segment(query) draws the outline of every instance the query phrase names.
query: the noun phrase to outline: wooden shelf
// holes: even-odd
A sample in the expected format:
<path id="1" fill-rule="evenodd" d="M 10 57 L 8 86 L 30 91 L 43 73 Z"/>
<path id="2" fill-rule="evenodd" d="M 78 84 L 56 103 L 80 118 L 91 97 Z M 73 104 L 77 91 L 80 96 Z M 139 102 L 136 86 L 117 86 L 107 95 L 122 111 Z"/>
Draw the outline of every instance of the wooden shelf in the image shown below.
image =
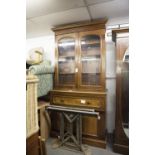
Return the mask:
<path id="1" fill-rule="evenodd" d="M 102 58 L 98 57 L 93 57 L 90 55 L 88 56 L 83 56 L 81 59 L 81 61 L 98 61 Z"/>
<path id="2" fill-rule="evenodd" d="M 75 50 L 69 50 L 65 51 L 59 50 L 58 54 L 60 58 L 61 57 L 72 56 L 75 56 Z"/>
<path id="3" fill-rule="evenodd" d="M 59 56 L 59 60 L 61 58 L 71 58 L 76 56 L 74 55 L 65 55 L 63 56 Z"/>
<path id="4" fill-rule="evenodd" d="M 82 72 L 82 74 L 83 74 L 87 75 L 85 74 L 93 75 L 99 75 L 101 73 L 99 72 L 88 72 L 90 73 L 86 72 Z"/>
<path id="5" fill-rule="evenodd" d="M 98 74 L 96 75 L 101 74 L 100 72 L 96 73 L 86 73 L 82 72 L 82 74 L 91 74 L 93 75 Z"/>
<path id="6" fill-rule="evenodd" d="M 100 44 L 100 42 L 98 41 L 93 41 L 89 42 L 81 43 L 81 46 L 86 45 L 91 45 Z"/>
<path id="7" fill-rule="evenodd" d="M 60 43 L 59 42 L 58 47 L 62 48 L 60 47 L 66 47 L 66 44 L 68 44 L 67 47 L 71 47 L 76 45 L 74 44 L 70 43 L 72 44 L 68 43 Z"/>
<path id="8" fill-rule="evenodd" d="M 60 73 L 58 74 L 66 75 L 75 74 L 75 72 L 73 73 Z"/>
<path id="9" fill-rule="evenodd" d="M 99 72 L 94 72 L 90 73 L 82 72 L 82 74 L 93 74 L 91 75 L 102 74 Z M 71 75 L 76 73 L 58 73 L 61 75 Z"/>
<path id="10" fill-rule="evenodd" d="M 93 54 L 89 53 L 91 54 L 82 54 L 81 58 L 83 59 L 84 58 L 89 58 L 87 59 L 91 58 L 89 59 L 93 58 L 100 59 L 100 54 Z"/>

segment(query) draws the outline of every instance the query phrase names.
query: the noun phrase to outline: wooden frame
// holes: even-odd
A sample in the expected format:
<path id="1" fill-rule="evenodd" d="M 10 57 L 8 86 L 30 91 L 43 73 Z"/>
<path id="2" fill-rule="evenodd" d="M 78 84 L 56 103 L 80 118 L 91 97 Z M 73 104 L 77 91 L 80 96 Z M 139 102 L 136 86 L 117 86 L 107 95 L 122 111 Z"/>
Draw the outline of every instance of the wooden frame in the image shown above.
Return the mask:
<path id="1" fill-rule="evenodd" d="M 71 89 L 88 90 L 105 90 L 105 82 L 104 84 L 105 78 L 105 42 L 104 38 L 105 30 L 102 29 L 102 30 L 89 31 L 85 32 L 75 33 L 60 35 L 56 36 L 56 42 L 55 55 L 56 59 L 55 66 L 55 80 L 54 85 L 56 89 L 62 89 L 66 88 Z M 81 80 L 81 73 L 82 69 L 81 62 L 81 53 L 80 38 L 85 35 L 99 35 L 100 39 L 100 43 L 101 47 L 100 46 L 101 54 L 100 75 L 100 85 L 94 85 L 96 86 L 90 85 L 82 85 Z M 58 41 L 62 39 L 67 38 L 67 37 L 76 39 L 75 40 L 75 68 L 78 68 L 78 72 L 75 72 L 75 85 L 63 84 L 59 84 L 58 67 L 58 56 L 59 58 L 58 51 Z"/>
<path id="2" fill-rule="evenodd" d="M 105 148 L 106 146 L 106 140 L 105 136 L 106 130 L 105 123 L 106 119 L 105 115 L 106 103 L 105 77 L 105 36 L 104 38 L 105 30 L 105 24 L 108 19 L 99 20 L 90 22 L 85 22 L 74 24 L 70 24 L 63 26 L 59 26 L 52 29 L 55 33 L 56 39 L 56 49 L 55 53 L 56 57 L 55 70 L 55 79 L 54 90 L 51 91 L 50 103 L 57 105 L 70 106 L 84 108 L 92 108 L 95 110 L 100 112 L 100 121 L 95 118 L 87 117 L 83 116 L 83 142 L 91 145 L 100 147 Z M 81 47 L 80 38 L 85 35 L 91 35 L 93 34 L 98 35 L 100 39 L 100 55 L 101 53 L 100 60 L 101 58 L 100 67 L 101 73 L 100 77 L 100 81 L 99 85 L 82 85 L 80 80 L 81 80 L 82 67 L 81 66 Z M 57 43 L 59 39 L 65 38 L 66 37 L 70 37 L 75 38 L 76 46 L 75 44 L 76 55 L 75 60 L 76 65 L 74 65 L 78 68 L 78 72 L 75 73 L 75 85 L 63 85 L 58 83 L 58 47 Z M 52 120 L 52 135 L 58 135 L 59 130 L 60 126 L 59 127 L 60 115 L 56 112 L 52 112 L 53 119 Z M 96 76 L 92 81 L 95 81 Z"/>
<path id="3" fill-rule="evenodd" d="M 54 84 L 55 88 L 61 87 L 62 88 L 75 88 L 76 86 L 75 84 L 73 85 L 65 84 L 67 85 L 63 84 L 65 85 L 62 84 L 59 84 L 58 68 L 58 60 L 59 56 L 58 51 L 58 41 L 65 38 L 74 38 L 75 40 L 75 68 L 77 65 L 77 59 L 76 61 L 77 55 L 77 41 L 76 37 L 77 39 L 77 34 L 75 33 L 70 33 L 72 34 L 68 34 L 56 36 L 56 41 L 55 56 L 55 82 L 54 80 L 55 86 Z M 76 84 L 77 79 L 77 75 L 75 72 L 75 82 Z"/>
<path id="4" fill-rule="evenodd" d="M 57 104 L 60 105 L 66 105 L 67 107 L 67 104 L 64 103 L 68 103 L 68 107 L 69 106 L 76 106 L 78 105 L 73 102 L 75 100 L 76 103 L 76 99 L 82 100 L 86 100 L 86 105 L 81 105 L 79 100 L 79 107 L 85 107 L 94 108 L 97 110 L 95 111 L 105 112 L 106 110 L 106 93 L 104 92 L 97 92 L 81 91 L 74 91 L 68 92 L 65 90 L 53 90 L 51 94 L 51 98 L 50 103 L 56 104 L 55 103 L 55 99 L 59 99 Z M 92 102 L 99 101 L 100 105 L 99 107 L 95 106 L 97 107 L 91 107 L 91 103 L 90 100 L 92 100 Z M 89 103 L 87 106 L 87 99 Z M 72 104 L 69 104 L 70 103 Z"/>
<path id="5" fill-rule="evenodd" d="M 58 35 L 60 35 L 65 34 L 78 32 L 91 31 L 101 29 L 105 29 L 105 25 L 107 21 L 107 18 L 103 18 L 105 19 L 99 19 L 92 21 L 86 21 L 77 23 L 73 23 L 62 25 L 57 26 L 54 28 L 51 29 L 55 32 L 56 37 Z"/>
<path id="6" fill-rule="evenodd" d="M 40 152 L 39 148 L 40 150 L 39 145 L 39 138 L 38 140 L 39 133 L 37 132 L 35 133 L 31 136 L 26 139 L 26 155 L 39 155 L 39 150 Z"/>
<path id="7" fill-rule="evenodd" d="M 126 135 L 123 129 L 122 122 L 122 104 L 121 97 L 122 93 L 121 86 L 122 84 L 121 73 L 118 69 L 117 71 L 116 84 L 116 119 L 115 126 L 114 139 L 114 143 L 113 147 L 114 151 L 119 153 L 128 155 L 129 153 L 129 139 Z M 116 50 L 117 54 L 116 55 L 117 63 L 117 67 L 120 67 L 120 63 L 119 65 L 120 60 L 122 60 L 122 56 L 124 55 L 124 48 L 125 50 L 128 46 L 129 42 L 128 37 L 129 29 L 123 29 L 121 30 L 113 30 L 112 34 L 113 38 L 113 42 L 114 40 L 116 44 Z"/>
<path id="8" fill-rule="evenodd" d="M 90 35 L 98 35 L 100 38 L 100 43 L 101 47 L 100 45 L 101 57 L 100 72 L 101 73 L 100 78 L 100 83 L 99 85 L 91 86 L 93 85 L 88 86 L 90 85 L 82 85 L 81 79 L 82 65 L 80 60 L 81 60 L 81 52 L 82 54 L 81 46 L 80 46 L 79 47 L 79 52 L 80 50 L 79 57 L 80 61 L 79 59 L 78 65 L 79 67 L 78 82 L 79 82 L 78 84 L 78 88 L 83 90 L 83 89 L 87 90 L 91 89 L 92 90 L 105 90 L 105 86 L 104 82 L 105 76 L 105 48 L 104 44 L 105 46 L 105 42 L 103 38 L 103 37 L 105 33 L 105 30 L 101 29 L 102 30 L 96 30 L 89 32 L 91 31 L 81 32 L 79 34 L 79 42 L 80 42 L 80 40 L 83 36 Z M 79 43 L 79 45 L 81 44 Z"/>

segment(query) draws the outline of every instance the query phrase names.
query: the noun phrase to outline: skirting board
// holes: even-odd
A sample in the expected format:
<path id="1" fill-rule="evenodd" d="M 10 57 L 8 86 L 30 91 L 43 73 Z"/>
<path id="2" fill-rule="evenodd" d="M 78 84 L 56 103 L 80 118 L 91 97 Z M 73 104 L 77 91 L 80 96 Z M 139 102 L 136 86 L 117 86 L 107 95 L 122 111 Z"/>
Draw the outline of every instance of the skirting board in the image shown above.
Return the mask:
<path id="1" fill-rule="evenodd" d="M 114 144 L 113 147 L 113 151 L 117 153 L 120 153 L 125 155 L 129 155 L 129 147 L 124 145 L 116 144 Z"/>
<path id="2" fill-rule="evenodd" d="M 106 141 L 102 140 L 95 139 L 83 137 L 82 139 L 84 144 L 87 144 L 93 146 L 102 148 L 106 148 Z"/>

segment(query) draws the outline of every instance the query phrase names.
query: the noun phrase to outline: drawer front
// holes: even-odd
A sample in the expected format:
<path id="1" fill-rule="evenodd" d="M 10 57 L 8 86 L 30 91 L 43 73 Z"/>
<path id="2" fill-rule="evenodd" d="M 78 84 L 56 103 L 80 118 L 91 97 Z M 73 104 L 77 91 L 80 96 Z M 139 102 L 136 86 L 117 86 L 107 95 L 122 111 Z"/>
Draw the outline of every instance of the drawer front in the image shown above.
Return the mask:
<path id="1" fill-rule="evenodd" d="M 102 110 L 105 110 L 105 102 L 104 98 L 98 98 L 100 99 L 96 98 L 76 98 L 75 96 L 75 98 L 59 96 L 53 96 L 53 104 L 61 105 L 76 106 L 81 107 L 94 108 L 98 109 L 102 108 Z"/>

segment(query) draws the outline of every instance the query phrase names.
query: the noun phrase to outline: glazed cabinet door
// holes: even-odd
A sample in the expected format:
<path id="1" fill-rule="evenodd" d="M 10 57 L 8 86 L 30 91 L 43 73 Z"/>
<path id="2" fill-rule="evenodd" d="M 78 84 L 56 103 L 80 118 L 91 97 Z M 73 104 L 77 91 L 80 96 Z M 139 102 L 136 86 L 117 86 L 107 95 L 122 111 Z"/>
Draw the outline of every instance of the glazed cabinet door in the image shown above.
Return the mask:
<path id="1" fill-rule="evenodd" d="M 77 34 L 75 33 L 71 33 L 73 34 L 69 34 L 56 36 L 56 54 L 55 52 L 56 58 L 55 81 L 55 87 L 64 88 L 75 88 L 76 86 L 76 80 L 77 76 L 76 73 L 76 69 L 77 63 L 76 65 L 77 53 Z"/>
<path id="2" fill-rule="evenodd" d="M 105 62 L 105 49 L 104 34 L 104 30 L 95 30 L 97 31 L 93 31 L 83 32 L 79 33 L 79 43 L 80 49 L 78 65 L 79 65 L 79 82 L 78 84 L 79 88 L 85 89 L 102 90 L 104 89 Z"/>

